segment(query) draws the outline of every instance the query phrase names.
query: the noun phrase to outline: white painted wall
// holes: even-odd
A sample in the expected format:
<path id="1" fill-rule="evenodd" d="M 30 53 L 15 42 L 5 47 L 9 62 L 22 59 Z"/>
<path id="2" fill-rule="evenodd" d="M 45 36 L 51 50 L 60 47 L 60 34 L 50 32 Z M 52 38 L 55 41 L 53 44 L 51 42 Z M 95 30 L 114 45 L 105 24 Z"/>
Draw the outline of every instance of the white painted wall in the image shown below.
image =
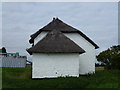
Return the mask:
<path id="1" fill-rule="evenodd" d="M 71 54 L 69 53 L 70 54 L 66 53 L 67 54 L 62 53 L 56 54 L 58 53 L 51 54 L 47 54 L 33 53 L 33 61 L 32 74 L 32 78 L 48 78 L 57 77 L 72 76 L 79 77 L 79 54 L 75 53 L 73 54 L 72 52 Z"/>
<path id="2" fill-rule="evenodd" d="M 46 32 L 41 32 L 34 40 L 34 45 L 44 37 L 46 37 L 44 36 L 48 33 Z"/>
<path id="3" fill-rule="evenodd" d="M 69 34 L 65 34 L 65 35 L 75 42 L 77 44 L 87 52 L 84 53 L 79 55 L 79 74 L 82 74 L 95 73 L 95 57 L 96 59 L 95 54 L 95 47 L 85 39 L 77 33 L 71 33 Z"/>
<path id="4" fill-rule="evenodd" d="M 85 39 L 81 36 L 79 35 L 81 34 L 75 33 L 64 33 L 66 36 L 72 40 L 87 52 L 84 53 L 79 55 L 79 74 L 83 74 L 94 73 L 95 71 L 95 47 Z M 41 32 L 40 35 L 38 35 L 34 42 L 35 42 L 35 44 L 44 37 L 47 33 L 45 32 Z M 34 60 L 33 61 L 34 63 Z"/>

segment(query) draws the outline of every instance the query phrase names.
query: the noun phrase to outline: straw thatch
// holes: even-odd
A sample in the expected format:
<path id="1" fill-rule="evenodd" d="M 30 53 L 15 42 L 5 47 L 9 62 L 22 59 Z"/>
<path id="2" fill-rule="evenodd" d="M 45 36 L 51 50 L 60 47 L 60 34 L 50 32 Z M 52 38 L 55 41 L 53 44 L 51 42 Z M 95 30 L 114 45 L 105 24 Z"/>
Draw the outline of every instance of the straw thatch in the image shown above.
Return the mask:
<path id="1" fill-rule="evenodd" d="M 80 31 L 67 24 L 64 23 L 64 22 L 57 18 L 53 18 L 53 19 L 50 23 L 39 30 L 35 33 L 31 35 L 31 39 L 29 41 L 30 43 L 34 43 L 34 39 L 43 31 L 48 31 L 46 32 L 51 31 L 55 29 L 60 31 L 64 33 L 78 33 L 89 42 L 94 46 L 95 46 L 96 49 L 99 48 L 97 44 L 96 44 L 84 34 Z"/>
<path id="2" fill-rule="evenodd" d="M 27 50 L 28 52 L 28 53 L 32 54 L 33 53 L 81 53 L 79 54 L 86 52 L 84 50 L 71 40 L 67 37 L 61 32 L 57 30 L 54 30 L 50 32 L 41 40 L 34 46 Z"/>

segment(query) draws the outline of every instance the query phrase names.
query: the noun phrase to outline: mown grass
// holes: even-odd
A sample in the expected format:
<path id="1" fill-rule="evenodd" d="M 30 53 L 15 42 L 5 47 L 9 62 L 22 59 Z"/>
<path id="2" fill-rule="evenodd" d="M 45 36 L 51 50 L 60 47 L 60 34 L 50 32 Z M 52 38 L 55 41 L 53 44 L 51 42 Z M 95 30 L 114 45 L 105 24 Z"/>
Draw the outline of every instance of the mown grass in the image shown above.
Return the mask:
<path id="1" fill-rule="evenodd" d="M 64 78 L 60 77 L 55 79 L 48 79 L 36 80 L 32 80 L 31 77 L 31 68 L 32 67 L 28 66 L 25 68 L 3 68 L 2 73 L 3 71 L 2 76 L 3 74 L 2 81 L 2 87 L 5 88 L 55 88 L 53 89 L 58 88 L 118 88 L 119 86 L 119 80 L 118 75 L 120 75 L 120 71 L 118 70 L 105 70 L 95 71 L 97 72 L 93 75 L 87 76 L 81 76 L 78 78 L 72 77 L 68 77 Z"/>

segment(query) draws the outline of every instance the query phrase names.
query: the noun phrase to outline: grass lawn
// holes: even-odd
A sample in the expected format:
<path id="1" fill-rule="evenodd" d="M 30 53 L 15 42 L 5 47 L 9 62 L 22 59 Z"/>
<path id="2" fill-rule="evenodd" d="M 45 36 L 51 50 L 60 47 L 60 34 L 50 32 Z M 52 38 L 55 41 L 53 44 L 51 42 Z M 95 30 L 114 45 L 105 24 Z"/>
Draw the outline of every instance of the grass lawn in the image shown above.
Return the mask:
<path id="1" fill-rule="evenodd" d="M 2 88 L 118 88 L 119 84 L 118 74 L 119 76 L 120 74 L 120 70 L 99 70 L 97 71 L 96 69 L 96 74 L 88 76 L 81 76 L 78 78 L 72 77 L 60 78 L 62 77 L 55 79 L 48 79 L 36 80 L 32 80 L 31 77 L 31 66 L 27 66 L 26 68 L 3 68 L 2 71 L 3 72 L 2 75 Z"/>

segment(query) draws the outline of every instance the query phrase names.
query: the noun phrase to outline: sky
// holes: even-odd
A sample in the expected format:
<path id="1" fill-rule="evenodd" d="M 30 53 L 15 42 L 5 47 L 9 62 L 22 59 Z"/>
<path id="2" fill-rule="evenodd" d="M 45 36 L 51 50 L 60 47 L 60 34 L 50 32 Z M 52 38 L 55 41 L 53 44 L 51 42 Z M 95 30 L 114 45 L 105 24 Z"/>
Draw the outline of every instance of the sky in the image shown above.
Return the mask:
<path id="1" fill-rule="evenodd" d="M 2 15 L 0 15 L 2 17 L 2 21 L 0 24 L 2 23 L 2 28 L 0 28 L 2 35 L 2 46 L 0 43 L 0 47 L 5 46 L 8 52 L 19 52 L 21 56 L 22 55 L 27 55 L 30 60 L 30 56 L 26 51 L 27 47 L 28 48 L 32 46 L 29 44 L 30 35 L 34 33 L 38 30 L 52 21 L 53 17 L 57 17 L 63 21 L 64 22 L 76 28 L 81 31 L 97 44 L 100 48 L 96 50 L 96 54 L 112 46 L 113 45 L 117 45 L 118 43 L 118 3 L 116 2 L 74 2 L 76 3 L 70 2 L 6 2 L 2 3 L 2 10 L 0 10 L 1 13 L 2 11 Z"/>

